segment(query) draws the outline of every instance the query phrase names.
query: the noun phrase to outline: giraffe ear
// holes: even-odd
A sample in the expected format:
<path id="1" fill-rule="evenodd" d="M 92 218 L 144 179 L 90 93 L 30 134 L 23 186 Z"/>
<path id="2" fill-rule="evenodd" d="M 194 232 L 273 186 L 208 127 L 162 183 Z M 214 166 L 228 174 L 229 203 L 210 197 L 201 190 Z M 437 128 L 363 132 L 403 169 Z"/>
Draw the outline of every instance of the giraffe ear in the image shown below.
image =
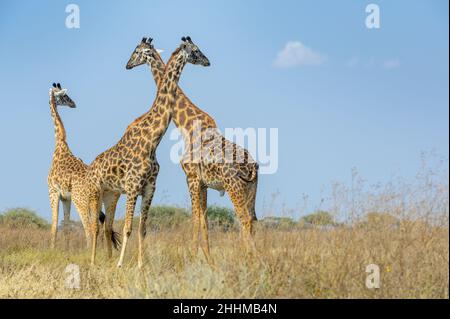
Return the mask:
<path id="1" fill-rule="evenodd" d="M 52 85 L 55 89 L 57 87 L 56 84 L 57 83 L 53 83 Z"/>

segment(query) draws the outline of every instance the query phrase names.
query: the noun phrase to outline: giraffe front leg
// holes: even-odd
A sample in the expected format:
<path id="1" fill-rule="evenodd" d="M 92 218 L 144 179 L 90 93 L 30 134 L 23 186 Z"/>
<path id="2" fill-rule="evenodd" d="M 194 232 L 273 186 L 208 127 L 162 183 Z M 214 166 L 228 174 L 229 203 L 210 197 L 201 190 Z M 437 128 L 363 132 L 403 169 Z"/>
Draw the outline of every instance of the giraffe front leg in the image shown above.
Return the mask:
<path id="1" fill-rule="evenodd" d="M 142 268 L 143 264 L 144 246 L 144 241 L 146 234 L 146 222 L 148 217 L 148 213 L 150 208 L 154 193 L 155 189 L 155 179 L 150 179 L 150 180 L 146 188 L 142 198 L 141 208 L 141 212 L 139 226 L 139 244 L 138 267 Z"/>
<path id="2" fill-rule="evenodd" d="M 200 221 L 199 215 L 201 202 L 199 191 L 198 189 L 199 181 L 193 178 L 188 178 L 187 181 L 190 195 L 191 199 L 192 219 L 193 236 L 192 243 L 192 255 L 196 255 L 198 251 L 200 226 L 199 227 Z"/>
<path id="3" fill-rule="evenodd" d="M 51 248 L 53 249 L 55 248 L 57 233 L 58 222 L 59 212 L 59 198 L 60 200 L 59 194 L 55 189 L 51 188 L 49 191 L 50 205 L 51 205 L 52 215 L 51 236 Z"/>
<path id="4" fill-rule="evenodd" d="M 192 254 L 195 255 L 197 254 L 198 250 L 199 243 L 199 239 L 200 225 L 199 216 L 195 213 L 193 209 L 192 210 L 192 225 L 193 229 L 192 248 Z"/>
<path id="5" fill-rule="evenodd" d="M 200 186 L 199 192 L 200 194 L 200 203 L 201 209 L 199 217 L 200 221 L 200 226 L 202 242 L 202 250 L 208 262 L 212 266 L 214 266 L 214 262 L 210 254 L 209 240 L 208 233 L 207 210 L 207 186 Z"/>
<path id="6" fill-rule="evenodd" d="M 131 234 L 132 228 L 132 224 L 135 207 L 138 195 L 127 195 L 126 208 L 125 223 L 124 221 L 123 236 L 122 247 L 120 255 L 118 264 L 117 265 L 118 268 L 121 268 L 123 264 L 123 261 L 127 245 L 128 240 Z"/>

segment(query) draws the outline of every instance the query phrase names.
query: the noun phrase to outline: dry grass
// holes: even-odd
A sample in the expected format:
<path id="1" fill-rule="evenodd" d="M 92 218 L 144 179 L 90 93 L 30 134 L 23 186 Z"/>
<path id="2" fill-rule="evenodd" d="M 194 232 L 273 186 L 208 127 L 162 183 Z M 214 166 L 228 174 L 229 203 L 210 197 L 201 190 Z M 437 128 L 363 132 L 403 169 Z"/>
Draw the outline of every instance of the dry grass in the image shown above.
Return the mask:
<path id="1" fill-rule="evenodd" d="M 238 298 L 449 298 L 449 213 L 448 160 L 443 160 L 443 172 L 431 171 L 425 165 L 414 181 L 395 180 L 385 185 L 366 186 L 357 173 L 353 172 L 351 187 L 335 183 L 330 194 L 317 209 L 329 211 L 340 224 L 336 227 L 304 227 L 272 228 L 257 222 L 255 238 L 257 252 L 249 253 L 242 248 L 239 232 L 235 229 L 226 232 L 217 227 L 211 230 L 212 254 L 218 269 L 208 267 L 201 253 L 194 255 L 190 252 L 191 235 L 190 222 L 186 221 L 177 225 L 148 232 L 146 240 L 146 262 L 143 270 L 137 269 L 137 244 L 134 230 L 123 269 L 116 269 L 117 251 L 112 261 L 107 259 L 101 242 L 96 267 L 89 267 L 89 256 L 82 231 L 74 231 L 65 239 L 61 236 L 56 250 L 49 249 L 49 230 L 0 227 L 0 298 Z M 66 288 L 66 268 L 70 263 L 80 267 L 81 289 Z M 366 288 L 366 267 L 370 264 L 377 264 L 380 270 L 380 289 Z"/>
<path id="2" fill-rule="evenodd" d="M 136 268 L 136 241 L 131 242 L 124 269 L 119 270 L 115 268 L 116 255 L 113 261 L 106 260 L 102 248 L 96 267 L 89 267 L 89 257 L 81 233 L 71 234 L 69 247 L 59 247 L 55 251 L 48 248 L 48 233 L 43 230 L 19 230 L 3 229 L 0 234 L 0 297 L 7 298 L 245 298 L 448 298 L 449 268 L 449 227 L 432 226 L 421 222 L 403 223 L 396 229 L 355 228 L 343 227 L 331 230 L 314 229 L 285 231 L 259 228 L 256 234 L 258 254 L 249 256 L 240 246 L 239 233 L 233 232 L 212 231 L 211 239 L 213 246 L 212 252 L 217 264 L 217 269 L 212 269 L 205 263 L 201 254 L 194 257 L 189 253 L 190 231 L 187 227 L 164 232 L 150 233 L 147 238 L 146 263 L 144 271 Z M 368 290 L 365 285 L 367 264 L 378 264 L 381 270 L 381 288 Z M 68 264 L 79 265 L 81 272 L 81 289 L 66 289 L 65 282 L 68 275 L 65 271 Z"/>

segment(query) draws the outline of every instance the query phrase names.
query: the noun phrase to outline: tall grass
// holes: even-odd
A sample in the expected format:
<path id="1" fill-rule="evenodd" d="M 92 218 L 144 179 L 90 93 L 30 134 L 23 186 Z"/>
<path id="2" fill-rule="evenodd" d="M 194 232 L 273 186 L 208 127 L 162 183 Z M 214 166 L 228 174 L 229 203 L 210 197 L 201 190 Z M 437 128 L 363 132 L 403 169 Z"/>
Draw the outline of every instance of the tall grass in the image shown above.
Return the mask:
<path id="1" fill-rule="evenodd" d="M 354 171 L 352 185 L 334 184 L 328 198 L 316 209 L 321 211 L 320 218 L 303 219 L 299 222 L 281 219 L 288 227 L 273 227 L 274 218 L 257 222 L 255 234 L 256 252 L 244 250 L 237 227 L 224 227 L 212 224 L 210 238 L 216 268 L 209 267 L 201 253 L 195 255 L 191 250 L 191 223 L 183 210 L 174 215 L 178 222 L 169 222 L 154 214 L 153 223 L 161 222 L 158 227 L 151 227 L 146 238 L 146 262 L 143 270 L 137 268 L 137 242 L 134 230 L 123 269 L 116 269 L 117 251 L 112 261 L 106 259 L 102 241 L 96 267 L 89 267 L 89 253 L 85 248 L 84 236 L 81 230 L 74 229 L 65 236 L 62 232 L 55 250 L 49 248 L 49 235 L 47 229 L 0 226 L 0 298 L 55 298 L 257 298 L 449 298 L 449 244 L 448 171 L 430 170 L 424 167 L 414 181 L 395 180 L 385 185 L 367 186 Z M 68 275 L 65 268 L 70 264 L 76 264 L 80 268 L 81 289 L 72 289 L 65 286 Z M 376 264 L 380 270 L 380 287 L 373 289 L 366 287 L 366 266 Z M 333 216 L 332 221 L 323 227 L 324 210 Z"/>

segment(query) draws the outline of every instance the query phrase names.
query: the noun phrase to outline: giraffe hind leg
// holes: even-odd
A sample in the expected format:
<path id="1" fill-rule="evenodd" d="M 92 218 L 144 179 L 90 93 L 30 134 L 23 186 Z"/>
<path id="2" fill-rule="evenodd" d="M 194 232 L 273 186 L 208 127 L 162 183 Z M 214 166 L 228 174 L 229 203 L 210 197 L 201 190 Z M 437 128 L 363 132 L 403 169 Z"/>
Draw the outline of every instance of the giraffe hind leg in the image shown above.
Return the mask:
<path id="1" fill-rule="evenodd" d="M 104 234 L 108 257 L 112 259 L 112 246 L 117 250 L 120 245 L 120 241 L 119 234 L 113 230 L 113 226 L 115 214 L 117 203 L 120 197 L 120 193 L 108 192 L 103 193 L 103 203 L 105 208 L 106 214 L 104 214 L 104 218 L 103 223 L 100 219 L 100 221 L 104 226 Z"/>
<path id="2" fill-rule="evenodd" d="M 196 253 L 198 249 L 198 245 L 199 235 L 201 235 L 201 247 L 204 255 L 207 261 L 210 265 L 214 265 L 213 260 L 210 254 L 208 234 L 208 230 L 206 210 L 207 206 L 207 190 L 206 186 L 202 185 L 201 181 L 193 178 L 188 180 L 189 188 L 191 199 L 192 206 L 193 226 L 193 237 L 194 253 Z"/>
<path id="3" fill-rule="evenodd" d="M 155 182 L 156 182 L 155 178 L 150 178 L 150 179 L 143 193 L 141 204 L 141 212 L 139 221 L 138 240 L 139 240 L 138 245 L 138 267 L 142 269 L 144 262 L 145 241 L 144 241 L 146 234 L 147 221 L 148 215 L 155 190 Z"/>
<path id="4" fill-rule="evenodd" d="M 240 182 L 233 185 L 227 185 L 227 192 L 229 195 L 234 207 L 237 216 L 240 221 L 242 228 L 242 233 L 245 244 L 247 248 L 254 248 L 253 237 L 253 221 L 252 214 L 249 209 L 248 196 L 247 188 L 244 182 Z"/>
<path id="5" fill-rule="evenodd" d="M 255 205 L 256 203 L 257 183 L 256 180 L 255 182 L 249 183 L 247 186 L 247 197 L 248 209 L 251 217 L 253 221 L 257 221 L 258 219 L 256 213 Z"/>
<path id="6" fill-rule="evenodd" d="M 83 195 L 80 190 L 78 185 L 74 185 L 72 189 L 72 201 L 78 213 L 85 232 L 86 241 L 87 249 L 90 249 L 91 245 L 91 223 L 89 213 L 89 207 L 87 197 Z"/>
<path id="7" fill-rule="evenodd" d="M 132 228 L 132 224 L 134 213 L 135 208 L 138 195 L 127 195 L 125 220 L 123 231 L 123 238 L 120 256 L 119 259 L 117 266 L 119 268 L 121 268 L 123 264 L 123 261 L 128 241 L 129 238 L 131 234 Z"/>
<path id="8" fill-rule="evenodd" d="M 92 240 L 91 241 L 91 265 L 95 265 L 96 253 L 99 225 L 99 213 L 101 209 L 101 202 L 99 197 L 90 200 L 89 207 L 89 211 L 90 223 Z"/>

